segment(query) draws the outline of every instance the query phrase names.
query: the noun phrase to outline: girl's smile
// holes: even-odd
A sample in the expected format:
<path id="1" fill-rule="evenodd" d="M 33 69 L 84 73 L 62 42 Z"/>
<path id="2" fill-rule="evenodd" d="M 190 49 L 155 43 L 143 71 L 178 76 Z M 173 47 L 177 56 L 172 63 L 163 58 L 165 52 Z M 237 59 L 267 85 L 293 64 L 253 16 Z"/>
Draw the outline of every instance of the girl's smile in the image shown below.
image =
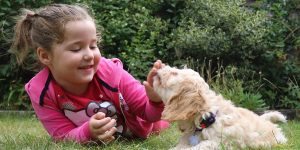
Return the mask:
<path id="1" fill-rule="evenodd" d="M 77 69 L 79 69 L 84 72 L 83 73 L 83 74 L 87 74 L 87 75 L 95 73 L 93 71 L 94 65 L 88 65 L 86 66 L 82 66 Z"/>

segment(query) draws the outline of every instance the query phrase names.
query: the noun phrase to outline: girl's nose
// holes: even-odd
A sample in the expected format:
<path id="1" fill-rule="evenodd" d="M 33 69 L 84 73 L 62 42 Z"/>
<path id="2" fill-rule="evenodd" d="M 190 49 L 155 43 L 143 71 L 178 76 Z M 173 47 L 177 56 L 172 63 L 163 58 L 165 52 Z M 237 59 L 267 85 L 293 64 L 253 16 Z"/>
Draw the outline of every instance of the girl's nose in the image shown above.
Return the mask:
<path id="1" fill-rule="evenodd" d="M 83 59 L 85 60 L 89 60 L 93 59 L 94 55 L 92 50 L 90 48 L 86 48 L 85 52 L 84 53 Z"/>

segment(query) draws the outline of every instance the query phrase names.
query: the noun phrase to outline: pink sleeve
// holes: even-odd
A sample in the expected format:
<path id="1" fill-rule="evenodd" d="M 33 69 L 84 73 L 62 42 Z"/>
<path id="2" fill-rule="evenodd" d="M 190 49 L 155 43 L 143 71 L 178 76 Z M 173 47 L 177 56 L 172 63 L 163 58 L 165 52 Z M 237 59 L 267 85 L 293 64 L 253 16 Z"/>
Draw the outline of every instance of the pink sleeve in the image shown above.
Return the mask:
<path id="1" fill-rule="evenodd" d="M 25 89 L 30 98 L 33 107 L 38 118 L 41 122 L 47 131 L 54 140 L 73 140 L 82 143 L 84 143 L 90 140 L 90 133 L 88 125 L 88 122 L 87 122 L 77 128 L 60 110 L 57 105 L 51 97 L 55 97 L 53 88 L 50 82 L 49 88 L 47 92 L 44 97 L 45 106 L 39 105 L 39 100 L 42 90 L 45 85 L 47 78 L 49 74 L 49 70 L 46 68 L 41 71 L 34 77 L 25 85 Z"/>
<path id="2" fill-rule="evenodd" d="M 45 106 L 43 107 L 41 106 L 37 103 L 33 101 L 32 100 L 32 104 L 36 114 L 38 118 L 41 122 L 47 131 L 54 139 L 55 140 L 72 140 L 81 143 L 85 143 L 89 141 L 90 141 L 90 134 L 88 124 L 88 122 L 87 122 L 77 128 L 69 119 L 65 117 L 63 113 L 58 110 L 52 109 L 54 108 L 49 108 Z"/>
<path id="3" fill-rule="evenodd" d="M 146 94 L 145 87 L 137 80 L 132 77 L 129 73 L 124 70 L 123 70 L 119 88 L 130 110 L 130 112 L 138 116 L 143 119 L 148 121 L 153 122 L 160 120 L 162 111 L 164 107 L 163 103 L 158 103 L 150 102 Z"/>

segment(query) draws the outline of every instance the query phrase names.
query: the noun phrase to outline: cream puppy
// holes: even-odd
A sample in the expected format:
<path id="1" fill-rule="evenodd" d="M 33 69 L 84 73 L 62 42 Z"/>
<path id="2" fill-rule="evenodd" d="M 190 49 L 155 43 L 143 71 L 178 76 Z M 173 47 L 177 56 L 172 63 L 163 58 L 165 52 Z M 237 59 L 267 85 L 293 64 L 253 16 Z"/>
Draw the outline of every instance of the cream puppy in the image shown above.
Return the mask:
<path id="1" fill-rule="evenodd" d="M 154 89 L 162 99 L 165 107 L 161 118 L 172 122 L 175 121 L 178 123 L 179 130 L 182 131 L 182 136 L 174 149 L 188 149 L 211 150 L 217 150 L 222 148 L 229 149 L 239 149 L 247 147 L 254 148 L 269 148 L 278 144 L 283 144 L 287 142 L 287 140 L 282 131 L 274 122 L 286 122 L 286 118 L 280 113 L 276 111 L 266 113 L 260 116 L 247 109 L 234 106 L 230 100 L 226 100 L 222 96 L 217 94 L 209 88 L 209 86 L 199 74 L 191 69 L 178 69 L 166 66 L 158 70 L 156 77 L 155 75 L 153 85 Z"/>

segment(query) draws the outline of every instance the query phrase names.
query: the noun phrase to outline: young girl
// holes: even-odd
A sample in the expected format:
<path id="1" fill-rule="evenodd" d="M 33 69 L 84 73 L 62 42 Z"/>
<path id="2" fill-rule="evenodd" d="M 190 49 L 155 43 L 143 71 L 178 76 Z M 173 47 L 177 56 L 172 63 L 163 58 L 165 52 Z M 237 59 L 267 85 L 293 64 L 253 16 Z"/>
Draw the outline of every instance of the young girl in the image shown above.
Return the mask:
<path id="1" fill-rule="evenodd" d="M 153 77 L 158 69 L 163 65 L 161 61 L 156 61 L 151 69 L 143 86 L 122 68 L 122 62 L 118 59 L 107 59 L 101 56 L 100 52 L 97 46 L 98 38 L 94 21 L 85 8 L 77 5 L 53 4 L 40 9 L 35 12 L 26 9 L 17 23 L 15 30 L 15 35 L 12 49 L 17 57 L 18 62 L 22 64 L 31 50 L 35 50 L 38 60 L 44 67 L 41 71 L 32 78 L 25 86 L 33 107 L 37 116 L 50 135 L 56 140 L 74 140 L 81 143 L 85 143 L 89 141 L 100 141 L 106 143 L 112 141 L 118 136 L 146 138 L 152 133 L 168 127 L 168 123 L 160 120 L 162 110 L 164 106 L 157 94 L 153 91 L 152 87 Z"/>

